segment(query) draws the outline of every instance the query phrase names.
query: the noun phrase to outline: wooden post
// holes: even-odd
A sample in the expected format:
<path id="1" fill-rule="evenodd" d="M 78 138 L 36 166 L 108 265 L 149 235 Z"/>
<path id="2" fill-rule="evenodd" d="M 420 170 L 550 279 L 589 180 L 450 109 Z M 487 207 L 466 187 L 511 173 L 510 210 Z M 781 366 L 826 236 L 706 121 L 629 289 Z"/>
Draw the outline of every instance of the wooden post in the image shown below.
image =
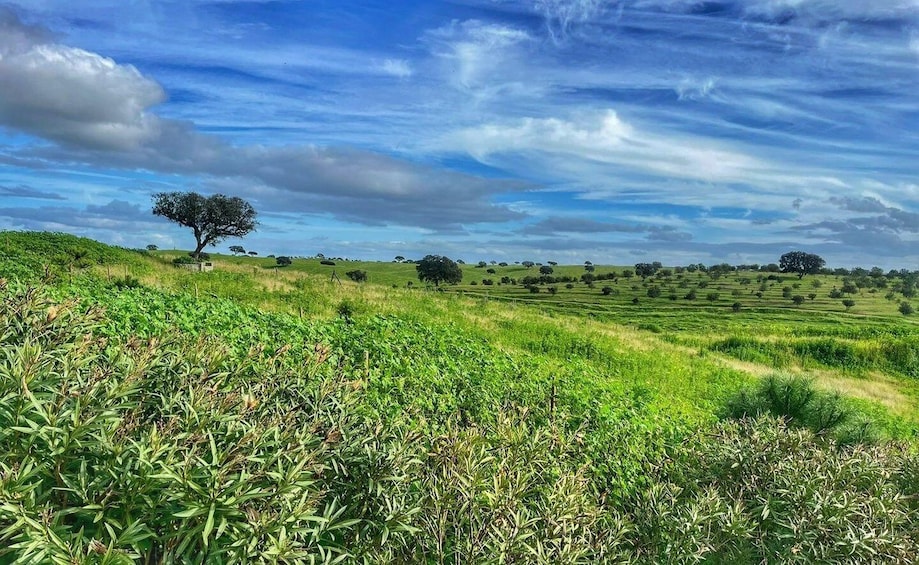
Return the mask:
<path id="1" fill-rule="evenodd" d="M 553 382 L 551 390 L 550 405 L 550 416 L 554 419 L 556 403 L 557 393 L 557 387 L 555 382 Z"/>

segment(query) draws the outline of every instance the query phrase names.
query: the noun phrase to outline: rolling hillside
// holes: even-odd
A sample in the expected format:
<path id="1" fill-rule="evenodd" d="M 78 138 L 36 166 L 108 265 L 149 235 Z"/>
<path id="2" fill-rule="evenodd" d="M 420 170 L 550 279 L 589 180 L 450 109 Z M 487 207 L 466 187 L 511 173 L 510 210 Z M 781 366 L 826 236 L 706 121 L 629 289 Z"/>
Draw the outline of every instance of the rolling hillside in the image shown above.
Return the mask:
<path id="1" fill-rule="evenodd" d="M 602 294 L 603 283 L 534 293 L 517 285 L 461 285 L 439 293 L 406 284 L 415 271 L 410 264 L 340 262 L 334 266 L 342 281 L 331 280 L 328 264 L 295 259 L 292 266 L 275 270 L 270 259 L 213 256 L 214 273 L 192 273 L 172 266 L 172 252 L 136 252 L 60 234 L 0 232 L 0 286 L 3 350 L 0 367 L 0 519 L 0 562 L 448 562 L 635 563 L 886 562 L 907 561 L 915 544 L 919 466 L 913 448 L 919 421 L 915 321 L 887 307 L 892 301 L 865 290 L 849 313 L 820 296 L 799 307 L 784 305 L 781 288 L 799 281 L 769 281 L 761 303 L 734 310 L 731 302 L 647 297 L 650 285 L 679 287 L 683 279 L 611 282 L 620 292 Z M 754 275 L 735 273 L 709 282 L 705 291 L 727 294 L 758 284 Z M 370 283 L 356 284 L 342 275 L 353 268 L 368 271 Z M 525 276 L 526 268 L 508 266 L 497 278 Z M 842 281 L 817 277 L 821 294 Z M 484 269 L 465 266 L 467 282 Z"/>

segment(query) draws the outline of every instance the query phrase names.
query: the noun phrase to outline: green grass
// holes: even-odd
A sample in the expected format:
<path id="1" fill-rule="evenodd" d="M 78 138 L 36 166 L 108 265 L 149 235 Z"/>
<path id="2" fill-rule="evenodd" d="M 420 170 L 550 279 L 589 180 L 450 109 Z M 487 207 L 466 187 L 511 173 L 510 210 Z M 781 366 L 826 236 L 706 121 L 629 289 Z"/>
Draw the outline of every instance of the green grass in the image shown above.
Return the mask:
<path id="1" fill-rule="evenodd" d="M 664 289 L 653 299 L 639 279 L 596 283 L 534 294 L 518 285 L 459 285 L 436 293 L 416 283 L 412 264 L 295 260 L 291 266 L 275 270 L 272 259 L 213 256 L 213 273 L 191 273 L 171 266 L 177 252 L 136 253 L 63 234 L 0 233 L 0 345 L 0 562 L 206 562 L 299 561 L 592 563 L 597 562 L 897 562 L 908 558 L 915 541 L 919 468 L 912 452 L 919 425 L 915 321 L 896 312 L 897 301 L 867 293 L 848 314 L 822 298 L 793 307 L 779 288 L 765 291 L 762 305 L 732 311 L 733 291 L 757 284 L 755 274 L 737 273 L 714 280 L 692 276 L 700 300 L 668 300 L 668 280 L 647 283 Z M 850 421 L 871 423 L 879 444 L 842 447 L 822 432 L 840 409 Z M 817 404 L 775 409 L 783 385 L 766 388 L 778 368 L 806 381 Z M 740 396 L 757 420 L 723 421 Z M 495 266 L 497 276 L 521 277 L 537 269 Z M 354 268 L 368 271 L 371 283 L 355 284 L 343 275 Z M 578 267 L 557 267 L 559 277 L 584 272 Z M 798 421 L 819 423 L 813 431 L 792 429 Z M 817 292 L 829 292 L 834 279 L 825 276 Z M 485 271 L 466 265 L 467 278 Z M 770 405 L 749 392 L 764 390 Z M 603 296 L 607 283 L 620 291 Z"/>

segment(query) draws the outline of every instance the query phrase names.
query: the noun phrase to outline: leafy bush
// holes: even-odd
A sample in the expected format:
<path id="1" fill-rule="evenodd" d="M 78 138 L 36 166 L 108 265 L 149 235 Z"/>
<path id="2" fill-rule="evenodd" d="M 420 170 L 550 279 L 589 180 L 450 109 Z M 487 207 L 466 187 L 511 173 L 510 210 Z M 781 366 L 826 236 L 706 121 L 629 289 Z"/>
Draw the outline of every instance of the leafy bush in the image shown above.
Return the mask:
<path id="1" fill-rule="evenodd" d="M 201 262 L 190 256 L 180 256 L 173 259 L 172 262 L 175 265 L 183 265 L 196 264 Z"/>
<path id="2" fill-rule="evenodd" d="M 650 487 L 630 501 L 629 523 L 635 527 L 632 560 L 648 563 L 911 563 L 918 538 L 915 530 L 917 503 L 903 498 L 903 494 L 917 492 L 917 458 L 901 446 L 858 446 L 843 449 L 807 430 L 789 428 L 766 418 L 728 422 L 679 446 L 654 475 Z"/>
<path id="3" fill-rule="evenodd" d="M 140 288 L 144 285 L 136 278 L 129 275 L 124 275 L 126 276 L 113 279 L 110 284 L 114 288 L 119 290 Z"/>
<path id="4" fill-rule="evenodd" d="M 325 259 L 324 259 L 320 261 L 320 265 L 334 266 L 337 264 L 333 261 Z"/>
<path id="5" fill-rule="evenodd" d="M 824 434 L 836 431 L 854 419 L 855 414 L 838 393 L 828 393 L 816 390 L 811 381 L 805 378 L 792 376 L 769 375 L 753 387 L 742 389 L 726 403 L 725 412 L 728 417 L 737 419 L 767 415 L 782 418 L 791 426 L 806 428 L 817 434 Z"/>
<path id="6" fill-rule="evenodd" d="M 346 276 L 353 281 L 360 283 L 365 282 L 369 279 L 366 271 L 358 269 L 346 272 Z"/>
<path id="7" fill-rule="evenodd" d="M 901 302 L 898 308 L 898 311 L 905 316 L 908 316 L 914 313 L 914 309 L 910 303 L 905 301 Z"/>

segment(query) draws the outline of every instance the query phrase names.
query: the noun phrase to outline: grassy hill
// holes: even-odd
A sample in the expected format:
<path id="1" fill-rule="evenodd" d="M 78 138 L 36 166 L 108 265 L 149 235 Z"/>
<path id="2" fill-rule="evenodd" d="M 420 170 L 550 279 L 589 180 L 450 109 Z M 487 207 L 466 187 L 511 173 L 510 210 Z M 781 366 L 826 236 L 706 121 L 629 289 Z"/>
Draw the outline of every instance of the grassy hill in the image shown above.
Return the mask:
<path id="1" fill-rule="evenodd" d="M 553 295 L 512 285 L 461 285 L 443 293 L 408 287 L 414 264 L 304 261 L 276 270 L 271 259 L 214 256 L 215 272 L 194 274 L 171 265 L 177 253 L 122 250 L 64 234 L 0 233 L 0 475 L 0 562 L 48 562 L 505 562 L 569 563 L 624 562 L 904 562 L 916 544 L 919 464 L 912 449 L 917 427 L 916 322 L 888 307 L 892 301 L 862 288 L 850 313 L 819 297 L 799 307 L 786 305 L 779 288 L 799 281 L 768 281 L 762 302 L 735 310 L 718 301 L 648 298 L 647 288 L 699 284 L 708 276 L 564 285 Z M 706 282 L 720 294 L 759 285 L 755 274 L 735 273 Z M 808 276 L 800 283 L 823 293 L 842 280 Z M 358 285 L 342 275 L 353 268 L 367 270 L 371 282 Z M 523 278 L 528 269 L 510 265 L 496 277 Z M 467 281 L 484 270 L 466 265 Z M 601 293 L 606 283 L 620 292 Z"/>

